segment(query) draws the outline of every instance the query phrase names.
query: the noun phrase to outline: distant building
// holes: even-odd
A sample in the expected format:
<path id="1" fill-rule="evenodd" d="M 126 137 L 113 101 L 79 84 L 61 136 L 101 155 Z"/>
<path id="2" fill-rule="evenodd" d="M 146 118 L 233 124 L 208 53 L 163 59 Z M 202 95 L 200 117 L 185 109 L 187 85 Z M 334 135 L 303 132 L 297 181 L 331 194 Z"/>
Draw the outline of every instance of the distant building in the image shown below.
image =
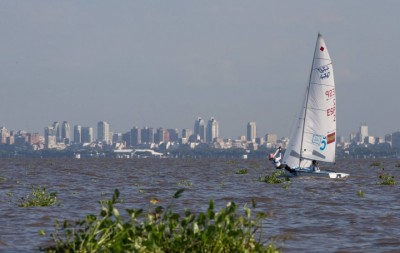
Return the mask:
<path id="1" fill-rule="evenodd" d="M 169 142 L 169 135 L 168 131 L 162 128 L 158 128 L 156 134 L 155 142 L 158 143 L 164 143 Z"/>
<path id="2" fill-rule="evenodd" d="M 179 138 L 179 133 L 178 129 L 167 129 L 167 130 L 169 134 L 169 141 L 172 142 L 178 142 Z"/>
<path id="3" fill-rule="evenodd" d="M 45 148 L 47 149 L 51 149 L 56 147 L 57 141 L 57 131 L 54 126 L 54 123 L 53 126 L 49 126 L 45 128 L 44 137 L 45 135 Z"/>
<path id="4" fill-rule="evenodd" d="M 367 123 L 363 123 L 360 127 L 359 133 L 358 134 L 358 138 L 359 136 L 358 140 L 360 143 L 364 143 L 366 137 L 368 137 L 368 126 L 365 124 Z"/>
<path id="5" fill-rule="evenodd" d="M 154 143 L 154 128 L 149 127 L 145 127 L 141 129 L 141 143 L 145 143 L 149 144 Z"/>
<path id="6" fill-rule="evenodd" d="M 93 142 L 94 138 L 93 129 L 92 127 L 83 127 L 81 128 L 82 132 L 81 139 L 82 137 L 82 143 L 89 143 Z"/>
<path id="7" fill-rule="evenodd" d="M 246 140 L 250 142 L 255 142 L 255 139 L 257 135 L 256 126 L 256 122 L 249 122 L 247 125 L 247 131 Z"/>
<path id="8" fill-rule="evenodd" d="M 10 132 L 4 127 L 0 127 L 0 144 L 5 144 L 7 143 L 7 139 L 10 135 Z"/>
<path id="9" fill-rule="evenodd" d="M 400 131 L 398 131 L 393 133 L 392 134 L 392 148 L 400 149 Z"/>
<path id="10" fill-rule="evenodd" d="M 61 126 L 61 138 L 62 142 L 66 143 L 68 145 L 71 140 L 71 129 L 70 125 L 67 121 L 63 121 L 62 125 Z"/>
<path id="11" fill-rule="evenodd" d="M 110 124 L 105 121 L 99 121 L 97 125 L 97 141 L 103 142 L 104 143 L 109 144 L 111 143 L 110 134 Z"/>
<path id="12" fill-rule="evenodd" d="M 267 134 L 266 133 L 265 138 L 266 142 L 272 145 L 275 145 L 277 143 L 278 139 L 277 134 L 271 133 Z"/>
<path id="13" fill-rule="evenodd" d="M 219 125 L 216 119 L 212 117 L 211 118 L 208 122 L 207 126 L 207 130 L 206 139 L 207 143 L 210 143 L 214 141 L 214 139 L 218 138 L 219 136 Z"/>
<path id="14" fill-rule="evenodd" d="M 189 139 L 189 138 L 193 133 L 194 132 L 190 129 L 182 129 L 182 138 L 184 138 Z"/>
<path id="15" fill-rule="evenodd" d="M 128 146 L 136 146 L 140 144 L 141 144 L 142 140 L 141 135 L 141 130 L 137 127 L 136 126 L 132 128 L 130 132 L 130 145 Z"/>
<path id="16" fill-rule="evenodd" d="M 82 127 L 79 125 L 75 125 L 74 128 L 74 143 L 82 143 Z"/>
<path id="17" fill-rule="evenodd" d="M 56 121 L 52 124 L 53 130 L 54 128 L 56 138 L 56 142 L 62 142 L 62 138 L 61 129 L 60 123 L 57 121 Z"/>
<path id="18" fill-rule="evenodd" d="M 195 121 L 194 128 L 194 135 L 199 136 L 200 138 L 200 142 L 205 142 L 206 140 L 206 128 L 204 120 L 200 117 L 197 117 L 199 118 Z"/>

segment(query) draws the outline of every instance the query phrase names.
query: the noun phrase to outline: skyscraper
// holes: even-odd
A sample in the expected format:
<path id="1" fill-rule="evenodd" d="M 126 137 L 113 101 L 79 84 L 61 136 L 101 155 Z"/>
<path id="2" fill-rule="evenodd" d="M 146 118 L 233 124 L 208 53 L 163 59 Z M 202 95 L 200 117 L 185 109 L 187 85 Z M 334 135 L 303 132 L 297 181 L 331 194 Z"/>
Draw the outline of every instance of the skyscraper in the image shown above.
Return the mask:
<path id="1" fill-rule="evenodd" d="M 97 127 L 97 141 L 103 142 L 104 143 L 109 144 L 111 143 L 110 138 L 110 124 L 105 121 L 99 121 Z"/>
<path id="2" fill-rule="evenodd" d="M 392 139 L 391 137 L 392 143 L 392 148 L 399 149 L 400 149 L 400 131 L 396 131 L 398 132 L 393 132 L 392 135 Z"/>
<path id="3" fill-rule="evenodd" d="M 74 142 L 77 143 L 82 143 L 82 127 L 79 125 L 75 125 L 74 128 Z"/>
<path id="4" fill-rule="evenodd" d="M 265 139 L 266 142 L 271 144 L 274 145 L 277 143 L 277 134 L 269 133 L 270 134 L 266 134 Z"/>
<path id="5" fill-rule="evenodd" d="M 250 142 L 254 142 L 257 135 L 256 132 L 256 122 L 249 122 L 247 125 L 247 136 L 246 140 Z"/>
<path id="6" fill-rule="evenodd" d="M 91 127 L 82 127 L 82 136 L 81 134 L 82 142 L 85 143 L 89 143 L 93 142 L 93 128 Z"/>
<path id="7" fill-rule="evenodd" d="M 184 138 L 189 139 L 189 138 L 193 133 L 194 132 L 190 129 L 182 129 L 182 138 Z"/>
<path id="8" fill-rule="evenodd" d="M 360 130 L 358 134 L 359 138 L 359 142 L 361 143 L 364 143 L 365 139 L 368 135 L 368 127 L 366 123 L 364 123 L 360 126 Z"/>
<path id="9" fill-rule="evenodd" d="M 213 142 L 215 138 L 218 138 L 219 136 L 219 125 L 216 119 L 212 117 L 211 118 L 208 122 L 207 127 L 207 136 L 206 134 L 207 140 L 205 140 L 209 143 Z"/>
<path id="10" fill-rule="evenodd" d="M 140 144 L 141 144 L 142 141 L 141 136 L 141 132 L 139 128 L 138 127 L 134 127 L 131 129 L 131 133 L 130 136 L 131 140 L 130 142 L 131 146 L 136 146 Z"/>
<path id="11" fill-rule="evenodd" d="M 61 140 L 66 143 L 69 143 L 71 140 L 71 132 L 70 125 L 67 121 L 63 121 L 62 125 L 61 126 Z"/>
<path id="12" fill-rule="evenodd" d="M 201 117 L 197 117 L 199 118 L 195 121 L 194 128 L 194 135 L 198 135 L 200 137 L 200 141 L 203 142 L 205 142 L 206 138 L 206 129 L 204 121 Z"/>
<path id="13" fill-rule="evenodd" d="M 169 134 L 169 141 L 172 142 L 177 142 L 179 138 L 179 134 L 178 129 L 167 129 L 167 130 Z"/>
<path id="14" fill-rule="evenodd" d="M 54 127 L 54 123 L 53 126 L 49 126 L 45 128 L 45 134 L 44 132 L 45 138 L 45 147 L 48 149 L 54 148 L 56 145 L 57 140 L 56 137 L 56 133 L 57 133 L 55 128 Z"/>
<path id="15" fill-rule="evenodd" d="M 56 142 L 61 142 L 62 140 L 61 127 L 59 122 L 57 121 L 55 121 L 52 125 L 53 128 L 55 132 Z"/>

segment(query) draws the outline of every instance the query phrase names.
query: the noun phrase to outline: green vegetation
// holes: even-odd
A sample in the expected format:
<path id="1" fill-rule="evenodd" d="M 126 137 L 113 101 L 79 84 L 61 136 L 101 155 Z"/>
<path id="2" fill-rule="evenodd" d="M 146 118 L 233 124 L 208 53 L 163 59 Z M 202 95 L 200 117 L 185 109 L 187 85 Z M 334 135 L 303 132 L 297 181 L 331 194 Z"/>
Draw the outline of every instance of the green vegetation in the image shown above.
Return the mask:
<path id="1" fill-rule="evenodd" d="M 187 180 L 181 180 L 178 184 L 179 186 L 183 186 L 192 187 L 193 185 L 193 183 Z"/>
<path id="2" fill-rule="evenodd" d="M 140 209 L 125 209 L 129 216 L 125 221 L 115 206 L 119 196 L 119 191 L 115 190 L 113 197 L 107 203 L 103 204 L 99 215 L 88 214 L 85 219 L 76 221 L 72 223 L 65 221 L 61 223 L 56 220 L 56 232 L 52 236 L 55 245 L 44 250 L 48 252 L 280 252 L 273 243 L 265 244 L 254 238 L 256 234 L 261 234 L 261 220 L 266 218 L 266 214 L 257 214 L 253 220 L 250 208 L 244 207 L 245 216 L 237 216 L 237 205 L 232 202 L 218 212 L 214 211 L 214 203 L 210 199 L 208 210 L 197 215 L 186 209 L 183 214 L 173 212 L 172 207 L 151 206 L 146 214 Z M 172 198 L 179 198 L 185 189 L 179 189 Z"/>
<path id="3" fill-rule="evenodd" d="M 51 193 L 48 193 L 44 187 L 40 186 L 39 185 L 36 189 L 33 185 L 32 188 L 32 193 L 28 194 L 25 198 L 21 198 L 19 203 L 18 206 L 23 207 L 30 207 L 34 206 L 39 207 L 37 206 L 43 207 L 47 206 L 60 205 L 60 201 L 57 199 L 57 195 L 55 192 Z"/>
<path id="4" fill-rule="evenodd" d="M 383 185 L 396 185 L 397 183 L 394 178 L 395 177 L 384 171 L 384 169 L 383 167 L 380 174 L 379 173 L 379 177 L 380 181 L 376 184 Z"/>
<path id="5" fill-rule="evenodd" d="M 276 171 L 271 174 L 266 176 L 263 179 L 262 176 L 259 176 L 259 181 L 264 182 L 271 184 L 277 184 L 286 182 L 290 181 L 289 177 L 286 176 L 284 171 Z"/>
<path id="6" fill-rule="evenodd" d="M 378 167 L 382 165 L 381 164 L 380 162 L 373 162 L 369 165 L 372 166 Z"/>
<path id="7" fill-rule="evenodd" d="M 365 195 L 364 191 L 360 190 L 357 192 L 357 195 L 360 197 L 364 197 Z"/>
<path id="8" fill-rule="evenodd" d="M 248 174 L 248 169 L 246 168 L 242 168 L 244 169 L 239 169 L 239 170 L 234 173 L 236 174 Z"/>

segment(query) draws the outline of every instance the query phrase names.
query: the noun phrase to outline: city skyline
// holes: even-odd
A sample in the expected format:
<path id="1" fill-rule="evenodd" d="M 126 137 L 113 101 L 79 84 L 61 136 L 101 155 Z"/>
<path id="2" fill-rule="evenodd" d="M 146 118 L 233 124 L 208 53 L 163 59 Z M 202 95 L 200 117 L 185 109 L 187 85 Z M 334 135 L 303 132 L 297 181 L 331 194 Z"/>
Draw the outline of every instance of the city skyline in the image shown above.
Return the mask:
<path id="1" fill-rule="evenodd" d="M 123 132 L 128 126 L 139 125 L 192 128 L 193 116 L 211 115 L 217 119 L 221 129 L 219 136 L 234 138 L 246 132 L 246 122 L 257 121 L 257 133 L 273 132 L 281 136 L 289 136 L 308 81 L 315 38 L 319 32 L 323 34 L 332 57 L 337 87 L 337 123 L 338 135 L 346 136 L 359 126 L 360 122 L 367 121 L 371 133 L 381 136 L 399 129 L 398 113 L 394 103 L 400 90 L 394 77 L 400 64 L 400 52 L 393 46 L 400 43 L 399 17 L 397 12 L 400 2 L 326 1 L 297 2 L 259 1 L 248 3 L 237 1 L 215 2 L 211 1 L 195 2 L 168 1 L 142 2 L 122 1 L 118 4 L 105 2 L 69 1 L 56 2 L 48 0 L 32 2 L 6 0 L 1 2 L 0 28 L 3 35 L 0 62 L 0 124 L 12 129 L 22 129 L 42 133 L 44 124 L 58 118 L 78 123 L 84 126 L 95 125 L 99 119 L 107 119 L 116 131 Z"/>
<path id="2" fill-rule="evenodd" d="M 124 134 L 128 133 L 143 136 L 149 136 L 151 137 L 137 137 L 136 141 L 139 142 L 144 138 L 148 142 L 158 142 L 153 138 L 159 138 L 153 136 L 158 136 L 157 131 L 161 129 L 167 131 L 173 129 L 177 131 L 177 135 L 180 138 L 184 137 L 188 139 L 193 134 L 198 136 L 198 140 L 205 143 L 209 143 L 212 139 L 216 138 L 236 140 L 243 138 L 249 142 L 255 142 L 257 138 L 265 138 L 266 142 L 270 135 L 275 142 L 278 139 L 287 139 L 290 135 L 280 135 L 274 132 L 259 132 L 257 122 L 253 121 L 247 122 L 244 132 L 240 135 L 236 136 L 219 136 L 220 129 L 218 120 L 211 116 L 206 123 L 201 117 L 197 117 L 192 128 L 169 127 L 137 126 L 128 127 L 122 131 L 116 131 L 112 129 L 112 124 L 106 121 L 97 121 L 96 127 L 90 126 L 83 126 L 80 124 L 72 124 L 68 121 L 56 121 L 44 127 L 42 132 L 38 131 L 31 131 L 24 129 L 10 129 L 5 126 L 0 125 L 0 128 L 4 128 L 10 131 L 16 132 L 20 131 L 37 134 L 45 136 L 50 131 L 54 132 L 54 143 L 64 139 L 69 139 L 72 143 L 77 139 L 81 142 L 89 142 L 98 141 L 106 143 L 111 143 L 112 135 L 107 136 L 106 132 L 113 134 Z M 362 143 L 366 137 L 373 138 L 369 142 L 373 142 L 377 138 L 384 140 L 386 136 L 400 131 L 397 128 L 383 135 L 376 135 L 370 132 L 368 124 L 364 122 L 351 132 L 346 134 L 337 136 L 337 142 L 341 142 L 342 139 L 347 142 L 354 139 Z M 211 133 L 213 137 L 210 139 L 209 134 Z M 136 130 L 136 134 L 132 132 Z"/>

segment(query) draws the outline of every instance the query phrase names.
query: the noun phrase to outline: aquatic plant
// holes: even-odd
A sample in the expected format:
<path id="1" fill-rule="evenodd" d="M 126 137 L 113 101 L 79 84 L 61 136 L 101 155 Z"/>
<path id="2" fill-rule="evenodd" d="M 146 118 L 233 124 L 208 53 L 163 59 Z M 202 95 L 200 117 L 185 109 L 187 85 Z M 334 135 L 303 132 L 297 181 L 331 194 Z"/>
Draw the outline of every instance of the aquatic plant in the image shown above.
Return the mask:
<path id="1" fill-rule="evenodd" d="M 242 168 L 244 169 L 239 169 L 239 170 L 234 173 L 236 174 L 248 174 L 248 169 L 246 168 Z"/>
<path id="2" fill-rule="evenodd" d="M 359 197 L 364 197 L 365 195 L 364 191 L 360 190 L 359 191 L 358 189 L 357 194 Z"/>
<path id="3" fill-rule="evenodd" d="M 379 177 L 380 181 L 376 184 L 383 185 L 396 185 L 397 183 L 394 178 L 395 177 L 384 171 L 384 169 L 383 167 L 380 174 L 379 173 Z"/>
<path id="4" fill-rule="evenodd" d="M 371 166 L 375 166 L 376 167 L 381 166 L 381 163 L 379 162 L 373 162 L 369 165 Z"/>
<path id="5" fill-rule="evenodd" d="M 227 161 L 226 164 L 233 165 L 239 164 L 238 163 L 238 161 L 234 160 L 230 160 L 232 161 Z"/>
<path id="6" fill-rule="evenodd" d="M 18 206 L 23 207 L 39 206 L 41 207 L 57 205 L 60 205 L 60 201 L 57 198 L 57 193 L 53 192 L 54 193 L 48 193 L 44 187 L 40 186 L 39 185 L 36 189 L 33 185 L 32 188 L 32 192 L 25 197 L 20 199 L 20 204 L 19 202 Z"/>
<path id="7" fill-rule="evenodd" d="M 237 216 L 237 205 L 233 202 L 228 203 L 226 207 L 221 209 L 217 213 L 214 209 L 214 202 L 210 200 L 207 211 L 196 214 L 186 209 L 182 214 L 174 212 L 171 207 L 151 206 L 146 214 L 140 209 L 125 209 L 129 216 L 126 221 L 120 214 L 115 205 L 119 196 L 119 191 L 115 190 L 113 197 L 102 207 L 99 215 L 88 214 L 85 219 L 72 222 L 67 221 L 61 222 L 55 221 L 56 232 L 51 235 L 55 245 L 44 249 L 47 252 L 272 252 L 279 252 L 278 248 L 272 243 L 267 244 L 255 239 L 255 234 L 261 234 L 261 220 L 267 216 L 261 213 L 252 218 L 251 209 L 245 206 L 244 208 L 245 216 Z M 185 189 L 179 189 L 172 198 L 179 198 Z"/>
<path id="8" fill-rule="evenodd" d="M 277 184 L 286 182 L 290 181 L 289 177 L 286 176 L 284 171 L 276 171 L 271 174 L 266 176 L 263 179 L 262 176 L 259 176 L 259 181 L 264 182 L 271 184 Z"/>
<path id="9" fill-rule="evenodd" d="M 192 187 L 193 185 L 193 183 L 189 181 L 185 180 L 182 180 L 179 182 L 178 183 L 179 186 L 183 186 Z"/>

